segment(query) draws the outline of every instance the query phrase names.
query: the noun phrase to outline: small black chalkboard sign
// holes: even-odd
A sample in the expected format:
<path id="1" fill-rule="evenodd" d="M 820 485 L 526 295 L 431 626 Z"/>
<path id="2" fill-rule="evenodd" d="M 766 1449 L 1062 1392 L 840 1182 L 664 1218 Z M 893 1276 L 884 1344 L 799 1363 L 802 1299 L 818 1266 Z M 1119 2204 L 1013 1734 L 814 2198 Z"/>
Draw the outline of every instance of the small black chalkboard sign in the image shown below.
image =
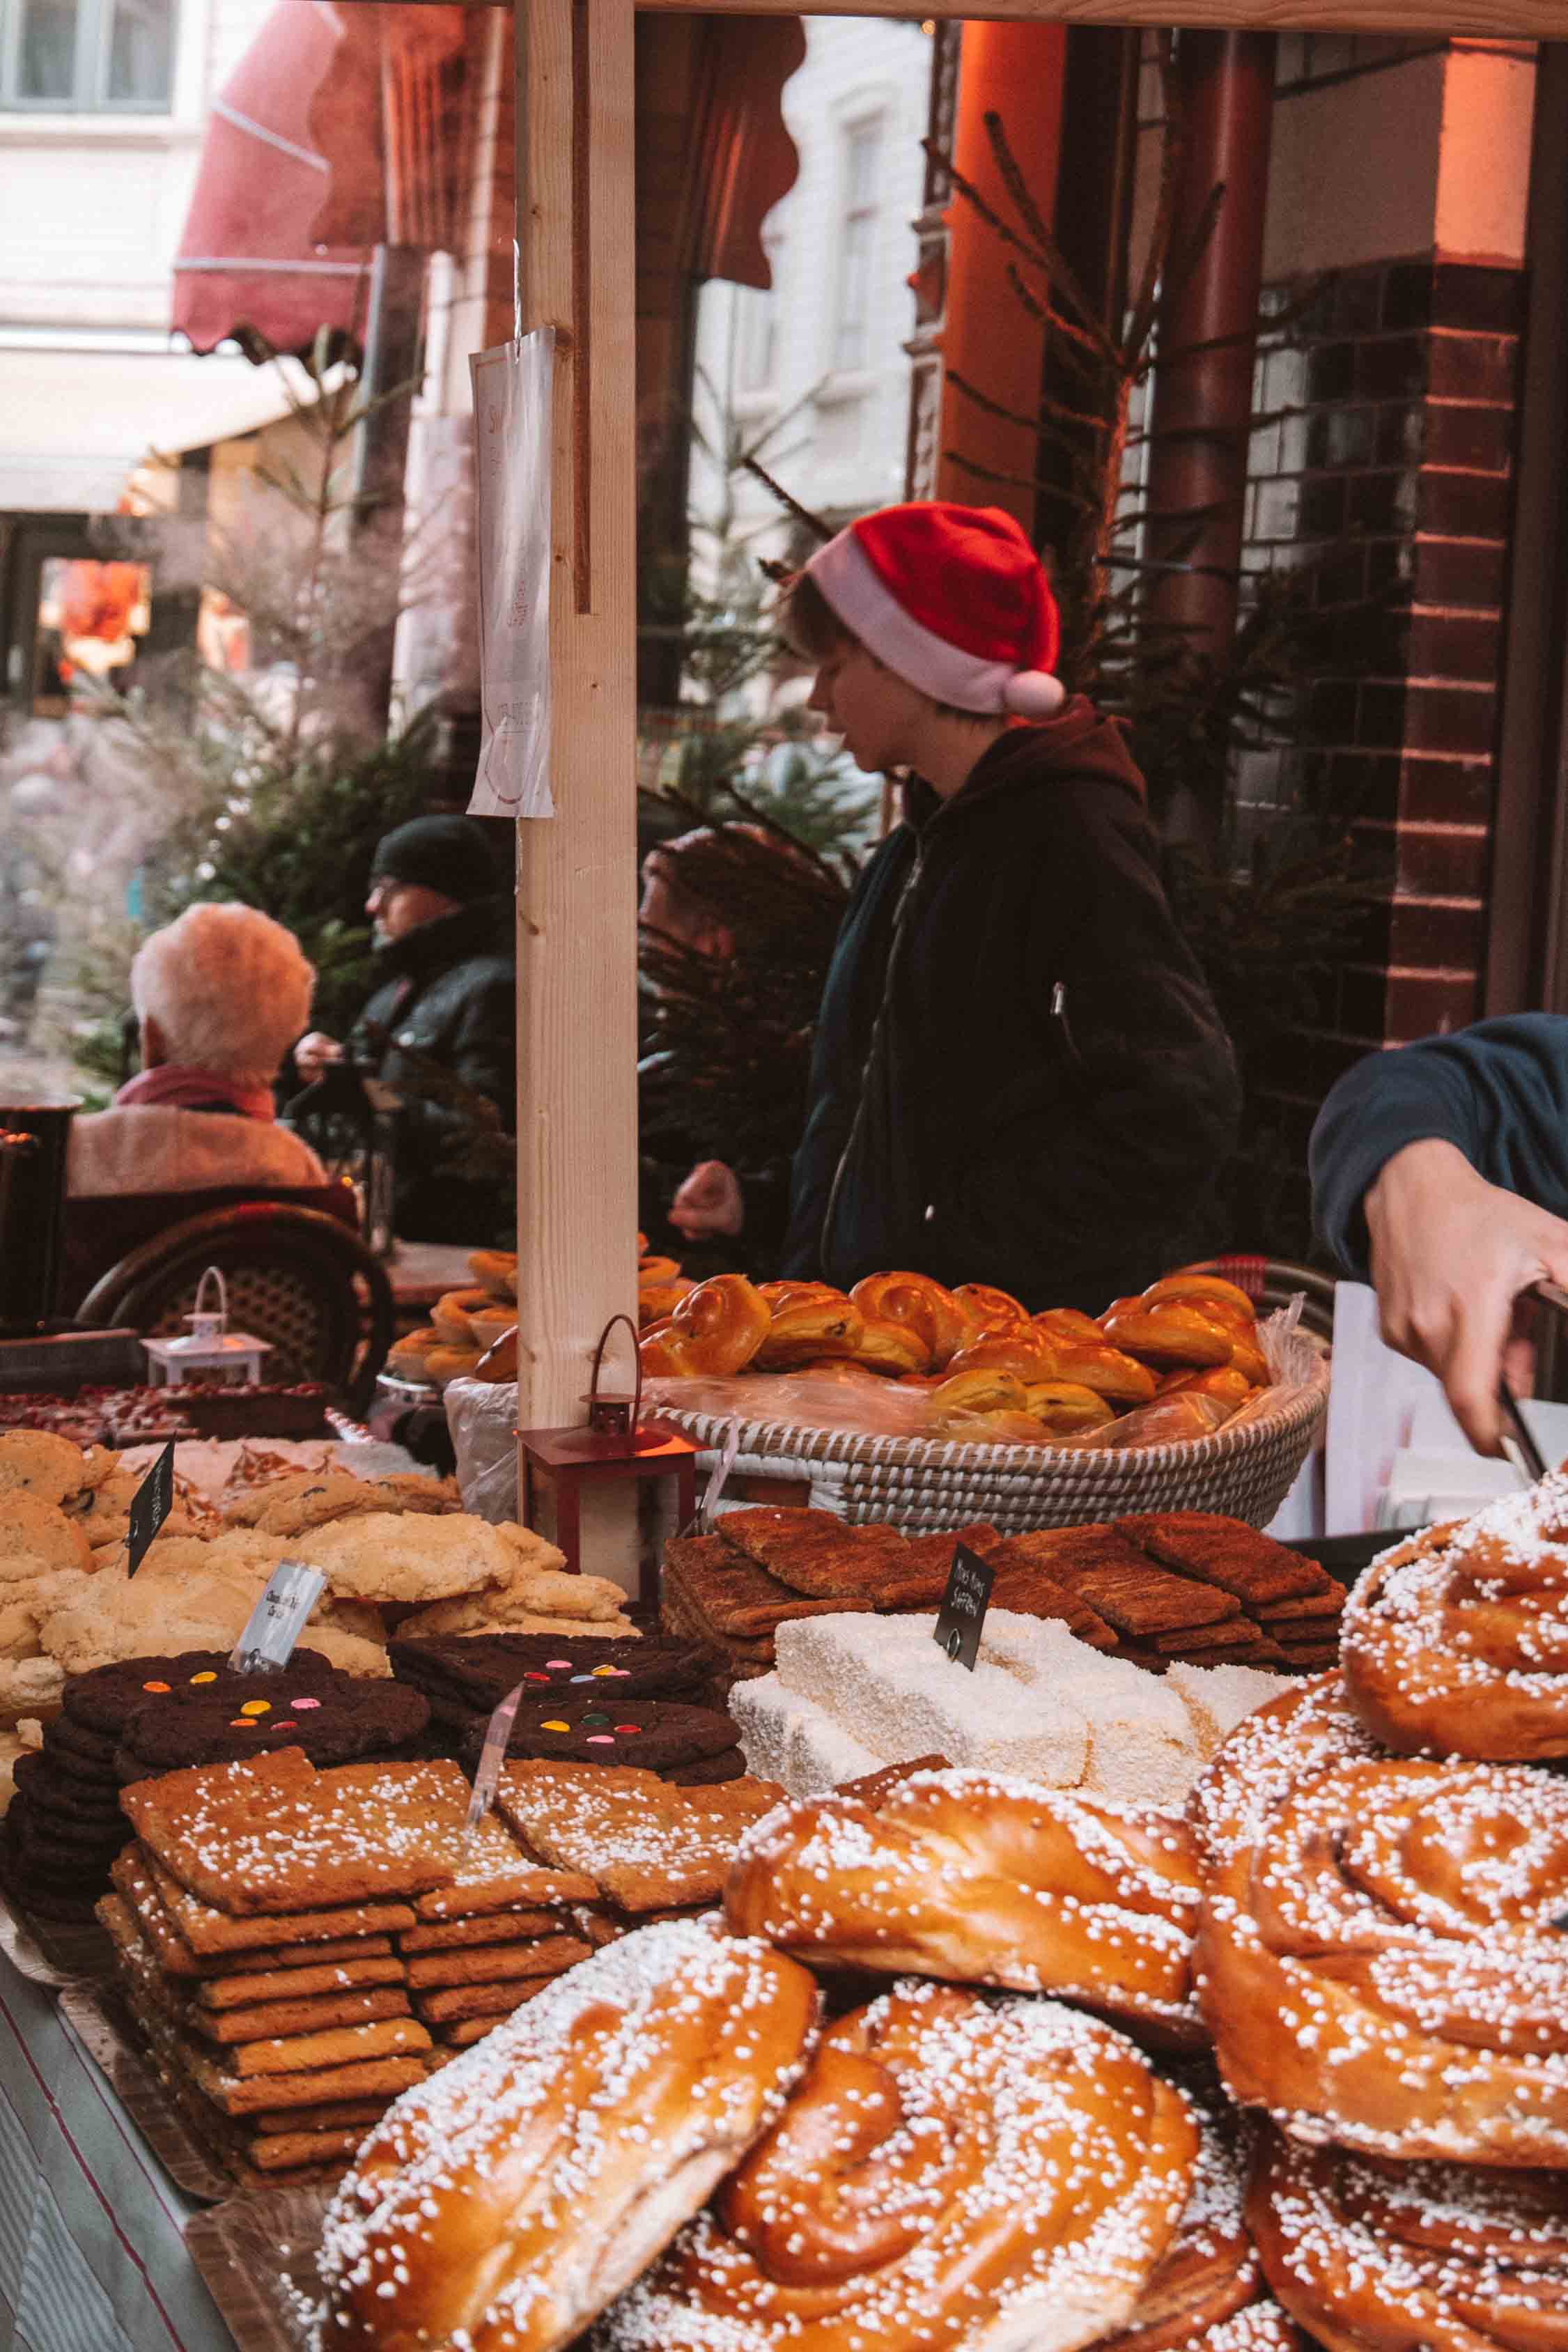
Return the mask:
<path id="1" fill-rule="evenodd" d="M 953 1562 L 933 1636 L 950 1659 L 974 1671 L 995 1573 L 993 1566 L 960 1542 L 955 1546 Z"/>
<path id="2" fill-rule="evenodd" d="M 170 1439 L 151 1467 L 130 1503 L 129 1520 L 127 1577 L 134 1576 L 145 1553 L 170 1513 L 173 1497 L 175 1441 Z"/>

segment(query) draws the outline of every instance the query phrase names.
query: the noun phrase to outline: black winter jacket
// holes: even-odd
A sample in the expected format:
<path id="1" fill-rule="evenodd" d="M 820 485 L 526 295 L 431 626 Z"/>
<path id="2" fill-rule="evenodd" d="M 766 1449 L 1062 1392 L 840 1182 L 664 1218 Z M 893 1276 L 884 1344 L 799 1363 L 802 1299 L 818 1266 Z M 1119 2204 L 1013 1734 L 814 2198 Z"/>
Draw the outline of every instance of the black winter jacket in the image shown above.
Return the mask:
<path id="1" fill-rule="evenodd" d="M 1386 1161 L 1413 1141 L 1437 1139 L 1453 1143 L 1485 1180 L 1563 1218 L 1568 1216 L 1568 1018 L 1549 1013 L 1496 1018 L 1395 1050 L 1370 1054 L 1342 1076 L 1325 1099 L 1310 1144 L 1317 1229 L 1345 1270 L 1364 1280 L 1370 1255 L 1364 1200 Z"/>
<path id="2" fill-rule="evenodd" d="M 946 803 L 917 779 L 905 789 L 905 818 L 867 864 L 846 914 L 828 977 L 814 1053 L 810 1108 L 794 1172 L 785 1273 L 849 1285 L 871 1271 L 911 1267 L 945 1281 L 997 1284 L 1035 1309 L 1060 1303 L 1095 1311 L 1210 1243 L 1215 1175 L 1233 1146 L 1240 1096 L 1231 1048 L 1196 961 L 1176 929 L 1159 878 L 1140 778 L 1116 727 L 1077 696 L 1048 724 L 1009 730 L 988 748 L 960 791 Z"/>
<path id="3" fill-rule="evenodd" d="M 458 1109 L 421 1097 L 422 1078 L 406 1048 L 437 1062 L 446 1073 L 496 1103 L 508 1133 L 516 1128 L 516 974 L 512 907 L 499 896 L 425 922 L 377 952 L 380 983 L 365 1006 L 350 1042 L 361 1066 L 404 1093 L 404 1107 L 397 1118 L 394 1177 L 394 1227 L 401 1237 L 412 1240 L 486 1243 L 495 1239 L 515 1213 L 515 1187 L 476 1182 L 446 1171 L 449 1159 L 461 1162 L 464 1119 Z"/>

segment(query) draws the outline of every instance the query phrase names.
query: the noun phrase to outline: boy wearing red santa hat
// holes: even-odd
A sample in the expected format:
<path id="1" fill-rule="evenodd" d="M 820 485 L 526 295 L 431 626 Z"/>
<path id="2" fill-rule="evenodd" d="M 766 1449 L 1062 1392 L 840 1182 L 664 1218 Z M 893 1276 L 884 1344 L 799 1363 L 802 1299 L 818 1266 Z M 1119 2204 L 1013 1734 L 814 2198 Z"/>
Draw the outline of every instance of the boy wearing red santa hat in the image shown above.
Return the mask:
<path id="1" fill-rule="evenodd" d="M 784 589 L 781 625 L 793 648 L 818 666 L 811 698 L 862 769 L 904 772 L 904 817 L 864 867 L 838 938 L 816 1036 L 809 1118 L 795 1165 L 784 1273 L 848 1286 L 869 1272 L 903 1267 L 1009 1289 L 1034 1309 L 1059 1303 L 1096 1310 L 1211 1242 L 1216 1173 L 1234 1144 L 1239 1095 L 1232 1051 L 1196 961 L 1176 926 L 1162 886 L 1142 782 L 1117 726 L 1056 678 L 1059 613 L 1045 575 L 1021 528 L 1002 510 L 923 501 L 861 519 L 821 548 Z"/>

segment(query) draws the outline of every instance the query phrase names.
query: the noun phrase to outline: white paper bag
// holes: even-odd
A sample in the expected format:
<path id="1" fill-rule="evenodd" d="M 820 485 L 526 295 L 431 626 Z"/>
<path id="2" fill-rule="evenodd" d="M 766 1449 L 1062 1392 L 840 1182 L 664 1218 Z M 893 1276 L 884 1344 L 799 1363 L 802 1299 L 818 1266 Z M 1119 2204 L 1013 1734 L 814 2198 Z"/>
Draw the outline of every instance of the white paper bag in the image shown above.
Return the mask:
<path id="1" fill-rule="evenodd" d="M 483 736 L 470 814 L 542 818 L 555 814 L 549 782 L 549 597 L 550 563 L 550 441 L 554 330 L 545 327 L 472 356 Z"/>

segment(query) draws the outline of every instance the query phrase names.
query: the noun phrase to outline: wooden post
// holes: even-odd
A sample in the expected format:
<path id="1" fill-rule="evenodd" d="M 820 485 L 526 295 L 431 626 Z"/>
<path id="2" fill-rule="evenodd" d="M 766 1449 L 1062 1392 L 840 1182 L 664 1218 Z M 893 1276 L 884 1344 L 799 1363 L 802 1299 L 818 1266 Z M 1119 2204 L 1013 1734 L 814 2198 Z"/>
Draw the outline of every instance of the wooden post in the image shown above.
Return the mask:
<path id="1" fill-rule="evenodd" d="M 580 1421 L 594 1344 L 611 1315 L 634 1309 L 636 1205 L 635 1046 L 633 0 L 517 0 L 517 133 L 521 326 L 558 330 L 552 482 L 551 664 L 553 818 L 518 823 L 518 1087 L 519 1424 L 528 1428 Z"/>

